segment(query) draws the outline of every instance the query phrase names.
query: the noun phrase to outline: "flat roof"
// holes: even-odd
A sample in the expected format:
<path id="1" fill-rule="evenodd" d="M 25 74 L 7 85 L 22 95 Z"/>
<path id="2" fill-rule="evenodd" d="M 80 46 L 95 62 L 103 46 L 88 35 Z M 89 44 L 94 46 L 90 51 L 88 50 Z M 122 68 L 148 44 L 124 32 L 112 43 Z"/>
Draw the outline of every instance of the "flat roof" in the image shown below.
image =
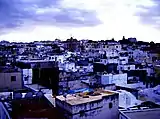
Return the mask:
<path id="1" fill-rule="evenodd" d="M 37 118 L 40 118 L 53 119 L 53 117 L 57 119 L 64 119 L 64 116 L 62 112 L 57 108 L 56 108 L 49 104 L 48 100 L 47 100 L 44 98 L 41 99 L 39 100 L 40 99 L 24 100 L 18 100 L 12 101 L 13 109 L 11 113 L 12 113 L 12 115 L 13 119 L 22 118 L 29 118 L 27 119 L 35 118 L 33 119 Z"/>
<path id="2" fill-rule="evenodd" d="M 24 86 L 34 91 L 39 91 L 41 89 L 45 89 L 45 87 L 38 84 L 28 84 L 27 86 L 27 84 Z"/>
<path id="3" fill-rule="evenodd" d="M 122 87 L 134 89 L 145 89 L 147 87 L 141 82 L 132 84 L 121 85 L 117 85 L 117 86 Z"/>
<path id="4" fill-rule="evenodd" d="M 19 74 L 20 70 L 19 72 L 17 68 L 9 67 L 0 67 L 0 73 L 17 73 L 18 72 Z"/>
<path id="5" fill-rule="evenodd" d="M 47 62 L 54 62 L 56 61 L 48 60 L 17 60 L 18 62 L 29 63 L 35 63 L 40 62 L 38 63 Z"/>
<path id="6" fill-rule="evenodd" d="M 123 112 L 125 115 L 131 119 L 138 119 L 136 118 L 143 119 L 159 119 L 160 117 L 160 108 L 155 108 L 157 109 L 151 109 L 137 110 L 131 111 Z"/>
<path id="7" fill-rule="evenodd" d="M 49 102 L 55 107 L 55 98 L 51 95 L 53 94 L 46 94 L 44 95 Z"/>
<path id="8" fill-rule="evenodd" d="M 66 96 L 66 99 L 62 94 L 61 96 L 57 96 L 56 98 L 62 101 L 64 101 L 69 104 L 73 106 L 73 105 L 77 105 L 91 102 L 100 100 L 104 97 L 106 96 L 110 96 L 116 94 L 116 92 L 114 91 L 102 91 L 97 93 L 101 94 L 99 95 L 94 96 L 92 95 L 88 95 L 85 93 L 78 93 L 81 95 L 76 94 L 74 95 L 70 95 L 70 94 Z M 88 98 L 82 97 L 84 96 L 88 96 Z"/>

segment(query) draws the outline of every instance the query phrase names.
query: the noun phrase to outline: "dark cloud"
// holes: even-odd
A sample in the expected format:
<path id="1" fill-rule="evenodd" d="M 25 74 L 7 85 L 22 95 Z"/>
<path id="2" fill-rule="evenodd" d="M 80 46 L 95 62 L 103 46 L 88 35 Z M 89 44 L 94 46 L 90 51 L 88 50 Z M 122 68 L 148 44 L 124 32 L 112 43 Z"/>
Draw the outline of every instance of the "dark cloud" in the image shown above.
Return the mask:
<path id="1" fill-rule="evenodd" d="M 100 23 L 100 22 L 96 17 L 94 13 L 95 12 L 82 11 L 81 9 L 81 11 L 77 9 L 68 9 L 62 8 L 64 9 L 60 9 L 60 12 L 56 14 L 53 14 L 52 12 L 40 14 L 39 15 L 35 15 L 36 17 L 32 18 L 36 21 L 40 21 L 45 22 L 47 23 L 49 21 L 50 21 L 50 25 L 51 24 L 59 26 L 77 26 L 75 27 L 80 26 L 94 26 Z"/>
<path id="2" fill-rule="evenodd" d="M 39 23 L 49 24 L 57 26 L 68 26 L 66 27 L 75 26 L 94 26 L 100 24 L 101 22 L 96 16 L 95 12 L 76 9 L 71 9 L 63 8 L 59 5 L 60 1 L 61 0 L 0 0 L 0 29 L 8 29 L 17 28 L 22 26 L 25 25 L 26 22 L 33 21 Z M 52 11 L 48 12 L 37 13 L 37 10 L 39 9 L 43 10 L 44 9 L 48 9 L 48 10 L 52 9 Z M 54 10 L 54 9 L 58 9 L 59 11 L 57 14 Z M 83 19 L 78 19 L 81 18 Z"/>
<path id="3" fill-rule="evenodd" d="M 143 22 L 142 23 L 150 25 L 152 25 L 152 26 L 157 28 L 160 29 L 160 0 L 151 0 L 156 4 L 150 7 L 141 6 L 137 6 L 143 10 L 137 13 L 135 14 L 141 18 L 139 19 Z"/>

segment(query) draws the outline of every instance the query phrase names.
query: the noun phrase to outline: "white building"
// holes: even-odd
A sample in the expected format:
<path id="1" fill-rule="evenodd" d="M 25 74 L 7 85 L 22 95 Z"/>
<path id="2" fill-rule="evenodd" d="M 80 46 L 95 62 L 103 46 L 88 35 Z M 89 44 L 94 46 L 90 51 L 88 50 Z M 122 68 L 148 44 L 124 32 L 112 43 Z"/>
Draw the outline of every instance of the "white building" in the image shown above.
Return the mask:
<path id="1" fill-rule="evenodd" d="M 117 91 L 119 94 L 119 107 L 125 108 L 125 109 L 136 106 L 140 104 L 141 104 L 142 101 L 136 99 L 136 97 L 131 93 L 124 90 L 119 90 Z"/>
<path id="2" fill-rule="evenodd" d="M 118 64 L 119 63 L 119 59 L 117 58 L 108 58 L 104 59 L 101 59 L 100 61 L 101 63 L 106 65 L 107 64 L 113 64 L 111 63 Z"/>
<path id="3" fill-rule="evenodd" d="M 125 65 L 123 64 L 128 64 L 128 58 L 129 60 L 128 56 L 124 57 L 119 57 L 119 64 Z"/>
<path id="4" fill-rule="evenodd" d="M 135 65 L 131 64 L 133 65 L 127 64 L 125 65 L 118 65 L 117 70 L 126 70 L 124 71 L 131 70 L 135 70 L 135 68 L 136 70 Z"/>
<path id="5" fill-rule="evenodd" d="M 136 60 L 134 61 L 141 62 L 147 61 L 147 59 L 149 56 L 147 52 L 137 49 L 133 51 L 133 58 Z"/>
<path id="6" fill-rule="evenodd" d="M 144 51 L 137 49 L 133 51 L 133 56 L 134 58 L 143 57 L 147 57 L 148 55 L 148 53 Z"/>
<path id="7" fill-rule="evenodd" d="M 16 60 L 18 61 L 21 60 L 28 59 L 28 56 L 19 55 Z"/>
<path id="8" fill-rule="evenodd" d="M 76 66 L 74 62 L 66 62 L 62 63 L 59 63 L 59 69 L 61 69 L 67 71 L 71 71 L 76 72 L 77 71 Z"/>
<path id="9" fill-rule="evenodd" d="M 19 46 L 18 51 L 21 55 L 25 50 L 25 48 L 23 47 L 20 47 Z"/>
<path id="10" fill-rule="evenodd" d="M 118 107 L 118 93 L 111 91 L 96 91 L 98 92 L 94 92 L 93 95 L 91 95 L 84 93 L 71 95 L 67 95 L 65 98 L 63 95 L 59 96 L 57 96 L 55 100 L 56 106 L 57 107 L 63 110 L 65 110 L 66 114 L 66 118 L 73 119 L 118 119 L 119 114 Z"/>
<path id="11" fill-rule="evenodd" d="M 52 56 L 48 56 L 48 58 L 46 60 L 54 61 L 58 61 L 60 63 L 64 63 L 64 62 L 66 59 L 65 55 L 54 55 Z"/>
<path id="12" fill-rule="evenodd" d="M 117 43 L 107 43 L 109 44 L 104 44 L 100 46 L 100 49 L 103 50 L 114 50 L 121 51 L 122 47 L 121 44 Z"/>
<path id="13" fill-rule="evenodd" d="M 90 57 L 95 57 L 100 56 L 100 55 L 99 51 L 93 50 L 95 51 L 90 51 L 85 53 L 85 56 Z"/>
<path id="14" fill-rule="evenodd" d="M 126 85 L 127 83 L 127 73 L 123 73 L 125 74 L 105 74 L 101 75 L 101 84 L 104 85 L 111 84 L 122 85 Z"/>
<path id="15" fill-rule="evenodd" d="M 93 65 L 90 64 L 86 66 L 76 66 L 76 69 L 80 71 L 81 72 L 93 72 Z"/>
<path id="16" fill-rule="evenodd" d="M 118 57 L 119 55 L 118 51 L 116 50 L 107 50 L 106 52 L 105 50 L 106 56 L 107 57 Z"/>

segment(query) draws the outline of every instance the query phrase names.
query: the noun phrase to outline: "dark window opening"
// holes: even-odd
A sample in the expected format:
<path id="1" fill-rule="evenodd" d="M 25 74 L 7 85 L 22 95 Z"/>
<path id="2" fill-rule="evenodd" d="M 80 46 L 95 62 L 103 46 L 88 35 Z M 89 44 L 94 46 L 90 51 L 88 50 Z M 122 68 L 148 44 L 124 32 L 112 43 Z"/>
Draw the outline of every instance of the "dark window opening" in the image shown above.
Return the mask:
<path id="1" fill-rule="evenodd" d="M 81 110 L 80 113 L 80 117 L 86 116 L 85 115 L 85 111 Z"/>
<path id="2" fill-rule="evenodd" d="M 11 76 L 11 81 L 16 81 L 16 76 Z"/>
<path id="3" fill-rule="evenodd" d="M 130 70 L 130 67 L 128 67 L 128 70 Z"/>
<path id="4" fill-rule="evenodd" d="M 113 106 L 113 105 L 110 101 L 109 106 L 110 110 Z"/>

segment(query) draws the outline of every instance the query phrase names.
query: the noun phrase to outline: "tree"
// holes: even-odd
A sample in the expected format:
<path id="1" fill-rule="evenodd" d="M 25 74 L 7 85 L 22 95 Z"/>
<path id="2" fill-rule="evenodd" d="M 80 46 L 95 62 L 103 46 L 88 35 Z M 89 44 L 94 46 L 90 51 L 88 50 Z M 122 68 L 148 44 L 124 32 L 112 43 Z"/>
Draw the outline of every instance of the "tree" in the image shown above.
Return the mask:
<path id="1" fill-rule="evenodd" d="M 122 39 L 122 40 L 126 40 L 124 35 Z"/>
<path id="2" fill-rule="evenodd" d="M 111 40 L 111 41 L 115 41 L 113 37 Z"/>
<path id="3" fill-rule="evenodd" d="M 150 43 L 150 47 L 153 48 L 155 47 L 155 44 L 152 40 Z"/>

